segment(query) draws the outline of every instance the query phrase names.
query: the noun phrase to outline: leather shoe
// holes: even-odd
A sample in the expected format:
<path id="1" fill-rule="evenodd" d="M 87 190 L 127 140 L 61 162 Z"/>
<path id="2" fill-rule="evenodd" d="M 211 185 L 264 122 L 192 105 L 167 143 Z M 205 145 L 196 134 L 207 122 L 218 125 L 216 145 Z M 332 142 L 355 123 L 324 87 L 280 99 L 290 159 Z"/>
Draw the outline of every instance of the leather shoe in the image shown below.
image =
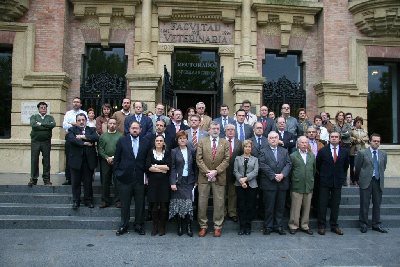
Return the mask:
<path id="1" fill-rule="evenodd" d="M 263 233 L 263 235 L 270 235 L 272 233 L 272 229 L 270 228 L 264 228 Z"/>
<path id="2" fill-rule="evenodd" d="M 34 185 L 37 185 L 37 180 L 35 180 L 31 179 L 28 183 L 28 186 L 31 187 Z"/>
<path id="3" fill-rule="evenodd" d="M 123 234 L 128 232 L 127 228 L 121 227 L 116 231 L 116 236 L 118 236 L 123 235 Z"/>
<path id="4" fill-rule="evenodd" d="M 244 234 L 246 235 L 250 235 L 251 233 L 251 229 L 245 229 Z"/>
<path id="5" fill-rule="evenodd" d="M 245 230 L 244 229 L 240 229 L 238 233 L 238 235 L 244 235 L 245 234 Z"/>
<path id="6" fill-rule="evenodd" d="M 71 185 L 71 180 L 67 180 L 63 183 L 61 184 L 63 185 Z"/>
<path id="7" fill-rule="evenodd" d="M 301 231 L 307 234 L 312 235 L 313 235 L 313 231 L 310 229 L 301 229 Z"/>
<path id="8" fill-rule="evenodd" d="M 214 232 L 213 236 L 216 237 L 220 237 L 222 233 L 222 230 L 220 229 L 215 229 Z"/>
<path id="9" fill-rule="evenodd" d="M 137 227 L 139 228 L 135 228 L 135 232 L 136 232 L 140 235 L 145 235 L 145 231 L 144 227 Z"/>
<path id="10" fill-rule="evenodd" d="M 280 235 L 286 235 L 286 232 L 282 229 L 284 228 L 280 227 L 275 231 Z"/>
<path id="11" fill-rule="evenodd" d="M 296 234 L 297 230 L 298 229 L 289 229 L 289 233 L 293 235 Z"/>
<path id="12" fill-rule="evenodd" d="M 46 181 L 48 180 L 44 181 L 44 185 L 48 186 L 52 186 L 52 182 L 50 181 Z"/>
<path id="13" fill-rule="evenodd" d="M 121 208 L 122 206 L 121 202 L 119 201 L 115 203 L 115 207 L 117 208 Z"/>
<path id="14" fill-rule="evenodd" d="M 238 217 L 237 216 L 234 216 L 230 217 L 233 222 L 238 222 Z"/>
<path id="15" fill-rule="evenodd" d="M 318 228 L 318 234 L 321 235 L 325 235 L 325 228 Z"/>
<path id="16" fill-rule="evenodd" d="M 199 237 L 205 237 L 207 233 L 207 228 L 201 228 L 198 234 Z"/>
<path id="17" fill-rule="evenodd" d="M 94 208 L 94 204 L 91 202 L 85 202 L 85 206 L 87 206 L 89 208 Z"/>
<path id="18" fill-rule="evenodd" d="M 71 208 L 75 210 L 79 208 L 80 204 L 78 201 L 74 201 L 72 206 L 73 207 Z"/>
<path id="19" fill-rule="evenodd" d="M 336 233 L 338 235 L 343 235 L 344 234 L 342 230 L 338 227 L 333 227 L 335 228 L 331 228 L 331 232 Z"/>
<path id="20" fill-rule="evenodd" d="M 360 232 L 362 233 L 366 233 L 368 230 L 367 226 L 366 225 L 362 225 L 360 228 Z"/>
<path id="21" fill-rule="evenodd" d="M 387 230 L 384 229 L 380 226 L 375 226 L 377 227 L 372 227 L 372 230 L 377 231 L 381 233 L 388 233 Z"/>
<path id="22" fill-rule="evenodd" d="M 110 206 L 106 203 L 106 202 L 102 202 L 99 206 L 99 208 L 105 208 Z"/>

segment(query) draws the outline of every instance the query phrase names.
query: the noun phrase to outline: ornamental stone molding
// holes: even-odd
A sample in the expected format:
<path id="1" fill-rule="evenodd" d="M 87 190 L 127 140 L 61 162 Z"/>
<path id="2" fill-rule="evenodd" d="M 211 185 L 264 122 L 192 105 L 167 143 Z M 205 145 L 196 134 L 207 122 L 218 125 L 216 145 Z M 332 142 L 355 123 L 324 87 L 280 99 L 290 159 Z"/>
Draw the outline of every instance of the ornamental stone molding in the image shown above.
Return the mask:
<path id="1" fill-rule="evenodd" d="M 142 0 L 70 0 L 74 6 L 74 14 L 76 18 L 83 21 L 83 28 L 99 28 L 100 32 L 101 45 L 104 47 L 108 47 L 110 35 L 110 28 L 121 29 L 125 29 L 129 28 L 129 24 L 133 21 L 135 16 L 136 6 L 140 4 Z"/>
<path id="2" fill-rule="evenodd" d="M 312 1 L 302 1 L 296 0 L 290 1 L 284 0 L 280 1 L 274 0 L 254 0 L 252 6 L 257 15 L 257 22 L 259 26 L 277 27 L 281 38 L 281 53 L 286 53 L 289 46 L 291 36 L 298 35 L 301 31 L 292 29 L 296 28 L 300 28 L 305 31 L 309 31 L 315 23 L 315 16 L 323 9 L 323 3 Z"/>
<path id="3" fill-rule="evenodd" d="M 353 1 L 349 3 L 349 10 L 353 15 L 354 22 L 360 32 L 370 37 L 400 37 L 400 0 L 359 0 L 357 1 Z"/>
<path id="4" fill-rule="evenodd" d="M 0 21 L 9 22 L 15 21 L 22 17 L 24 14 L 29 8 L 29 0 L 0 0 Z"/>
<path id="5" fill-rule="evenodd" d="M 175 0 L 153 0 L 153 3 L 158 7 L 158 16 L 161 21 L 185 21 L 189 20 L 212 21 L 221 21 L 227 23 L 233 23 L 235 20 L 236 12 L 241 6 L 241 0 L 220 0 L 208 1 L 186 0 L 181 1 Z"/>

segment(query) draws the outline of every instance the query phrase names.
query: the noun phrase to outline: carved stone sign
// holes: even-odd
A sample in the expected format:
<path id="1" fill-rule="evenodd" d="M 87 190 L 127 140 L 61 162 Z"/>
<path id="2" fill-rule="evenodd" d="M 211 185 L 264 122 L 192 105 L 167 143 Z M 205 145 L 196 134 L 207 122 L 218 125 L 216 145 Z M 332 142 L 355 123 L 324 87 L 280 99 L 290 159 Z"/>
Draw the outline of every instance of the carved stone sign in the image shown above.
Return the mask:
<path id="1" fill-rule="evenodd" d="M 21 123 L 24 124 L 30 124 L 30 117 L 34 114 L 38 113 L 37 103 L 38 105 L 39 101 L 38 101 L 36 102 L 22 102 L 21 105 Z M 48 106 L 47 110 L 47 114 L 51 115 L 50 114 L 50 103 L 48 102 L 46 102 Z"/>
<path id="2" fill-rule="evenodd" d="M 226 24 L 218 22 L 211 22 L 207 23 L 203 22 L 190 22 L 186 21 L 174 22 L 164 22 L 160 21 L 159 27 L 160 35 L 160 43 L 187 43 L 210 44 L 217 44 L 226 45 L 233 44 L 233 24 Z"/>

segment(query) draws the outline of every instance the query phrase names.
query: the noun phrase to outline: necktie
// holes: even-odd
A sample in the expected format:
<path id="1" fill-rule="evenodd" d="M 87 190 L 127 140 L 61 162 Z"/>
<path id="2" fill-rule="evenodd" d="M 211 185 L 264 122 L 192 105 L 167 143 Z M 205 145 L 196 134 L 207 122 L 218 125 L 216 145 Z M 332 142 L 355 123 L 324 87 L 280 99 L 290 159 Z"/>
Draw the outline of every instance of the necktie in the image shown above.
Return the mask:
<path id="1" fill-rule="evenodd" d="M 334 151 L 334 158 L 333 156 L 334 160 L 334 163 L 336 163 L 337 159 L 337 153 L 336 146 L 333 147 Z"/>
<path id="2" fill-rule="evenodd" d="M 229 141 L 230 158 L 232 158 L 233 151 L 232 146 L 232 140 L 230 137 L 228 141 Z"/>
<path id="3" fill-rule="evenodd" d="M 262 119 L 263 130 L 265 130 L 267 125 L 266 120 L 267 119 L 263 118 Z"/>
<path id="4" fill-rule="evenodd" d="M 277 148 L 274 148 L 273 151 L 276 162 L 277 160 Z"/>
<path id="5" fill-rule="evenodd" d="M 226 119 L 225 117 L 223 120 L 223 128 L 225 128 L 226 124 L 227 124 Z"/>
<path id="6" fill-rule="evenodd" d="M 194 148 L 197 149 L 197 131 L 193 131 L 192 142 Z"/>
<path id="7" fill-rule="evenodd" d="M 380 176 L 379 171 L 379 165 L 377 155 L 377 151 L 374 150 L 373 153 L 373 161 L 374 171 L 374 175 L 376 180 L 379 180 Z"/>
<path id="8" fill-rule="evenodd" d="M 213 160 L 215 160 L 217 147 L 216 146 L 216 140 L 214 137 L 213 142 L 213 147 L 212 152 Z"/>
<path id="9" fill-rule="evenodd" d="M 160 121 L 161 120 L 161 116 L 157 116 L 157 121 Z"/>
<path id="10" fill-rule="evenodd" d="M 178 133 L 180 129 L 180 125 L 176 124 L 175 123 L 176 133 Z"/>
<path id="11" fill-rule="evenodd" d="M 258 140 L 258 145 L 261 146 L 261 137 L 259 137 Z"/>
<path id="12" fill-rule="evenodd" d="M 142 116 L 138 115 L 136 117 L 137 122 L 139 122 L 140 124 L 141 117 Z"/>
<path id="13" fill-rule="evenodd" d="M 243 124 L 240 124 L 240 137 L 239 137 L 242 142 L 244 141 L 244 133 Z"/>
<path id="14" fill-rule="evenodd" d="M 136 159 L 137 156 L 138 149 L 137 138 L 133 138 L 132 144 L 133 152 Z"/>

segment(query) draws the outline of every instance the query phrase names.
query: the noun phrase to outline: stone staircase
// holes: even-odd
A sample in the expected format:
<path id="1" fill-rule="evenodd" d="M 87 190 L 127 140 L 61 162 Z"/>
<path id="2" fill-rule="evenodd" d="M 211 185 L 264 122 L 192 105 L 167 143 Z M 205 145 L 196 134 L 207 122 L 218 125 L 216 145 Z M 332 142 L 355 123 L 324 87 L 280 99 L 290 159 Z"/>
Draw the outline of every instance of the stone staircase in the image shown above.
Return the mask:
<path id="1" fill-rule="evenodd" d="M 117 229 L 120 218 L 120 210 L 113 207 L 102 209 L 98 208 L 100 201 L 100 185 L 94 185 L 94 202 L 96 207 L 92 209 L 82 206 L 76 211 L 71 209 L 72 198 L 70 186 L 43 186 L 39 185 L 31 188 L 25 185 L 0 185 L 0 228 L 37 229 Z M 358 219 L 359 201 L 358 188 L 352 187 L 345 187 L 342 191 L 342 199 L 339 222 L 340 226 L 344 228 L 354 228 L 358 227 Z M 388 188 L 384 189 L 383 202 L 381 209 L 381 218 L 385 227 L 392 228 L 400 227 L 400 188 Z M 237 230 L 238 225 L 229 220 L 225 221 L 224 229 Z M 255 220 L 253 223 L 253 229 L 261 229 L 262 225 L 262 220 Z M 316 229 L 316 219 L 311 219 L 311 227 Z M 212 211 L 211 205 L 209 210 L 210 216 Z M 169 229 L 176 229 L 171 225 Z M 210 198 L 210 205 L 213 199 Z M 133 207 L 131 214 L 133 217 Z M 148 228 L 151 223 L 147 223 Z"/>

